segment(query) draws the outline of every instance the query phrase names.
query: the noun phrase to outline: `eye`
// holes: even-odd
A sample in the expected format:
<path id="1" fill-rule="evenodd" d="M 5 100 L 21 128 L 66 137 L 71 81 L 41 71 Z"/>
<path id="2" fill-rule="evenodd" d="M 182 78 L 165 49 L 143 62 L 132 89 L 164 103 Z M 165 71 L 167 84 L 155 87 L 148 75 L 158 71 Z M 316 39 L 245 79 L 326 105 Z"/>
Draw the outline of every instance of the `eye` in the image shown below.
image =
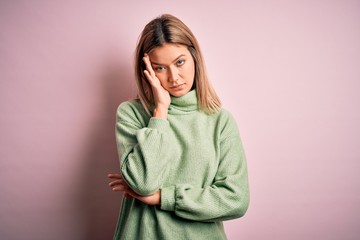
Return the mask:
<path id="1" fill-rule="evenodd" d="M 186 61 L 179 59 L 181 60 L 178 60 L 176 64 L 178 65 L 176 66 L 180 66 L 184 64 L 185 62 Z"/>
<path id="2" fill-rule="evenodd" d="M 164 68 L 166 67 L 161 66 L 157 66 L 153 69 L 157 72 L 160 72 L 166 69 Z"/>

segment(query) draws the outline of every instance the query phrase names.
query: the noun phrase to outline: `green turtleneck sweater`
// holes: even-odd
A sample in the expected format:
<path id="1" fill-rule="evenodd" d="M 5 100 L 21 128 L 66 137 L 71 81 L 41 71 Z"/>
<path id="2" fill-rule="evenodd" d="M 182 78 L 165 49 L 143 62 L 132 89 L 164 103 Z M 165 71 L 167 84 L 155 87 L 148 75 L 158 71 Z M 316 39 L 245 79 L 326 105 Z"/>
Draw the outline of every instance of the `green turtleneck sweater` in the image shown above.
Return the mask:
<path id="1" fill-rule="evenodd" d="M 223 109 L 212 115 L 199 111 L 195 89 L 181 97 L 171 97 L 171 103 L 168 110 L 168 120 L 160 119 L 148 116 L 138 100 L 128 101 L 121 104 L 117 110 L 116 137 L 120 161 L 121 174 L 130 187 L 137 193 L 141 195 L 150 195 L 161 189 L 161 205 L 153 206 L 145 204 L 136 199 L 130 198 L 123 198 L 121 210 L 115 233 L 114 239 L 147 240 L 159 240 L 163 239 L 174 240 L 182 239 L 191 240 L 201 240 L 226 239 L 222 221 L 241 217 L 245 214 L 249 203 L 248 183 L 246 161 L 236 123 L 230 113 Z"/>

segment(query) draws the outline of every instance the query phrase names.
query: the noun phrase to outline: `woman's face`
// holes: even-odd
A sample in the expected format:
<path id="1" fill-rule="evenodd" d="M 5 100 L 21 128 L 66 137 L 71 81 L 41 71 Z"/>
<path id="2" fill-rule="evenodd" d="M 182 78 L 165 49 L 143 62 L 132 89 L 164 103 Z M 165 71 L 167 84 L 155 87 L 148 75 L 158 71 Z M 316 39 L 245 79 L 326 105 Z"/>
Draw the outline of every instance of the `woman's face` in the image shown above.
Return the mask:
<path id="1" fill-rule="evenodd" d="M 187 47 L 183 45 L 171 44 L 165 44 L 160 47 L 153 49 L 149 54 L 151 64 L 153 69 L 163 88 L 167 90 L 172 96 L 179 97 L 184 95 L 190 91 L 193 85 L 195 74 L 195 66 L 193 58 Z"/>

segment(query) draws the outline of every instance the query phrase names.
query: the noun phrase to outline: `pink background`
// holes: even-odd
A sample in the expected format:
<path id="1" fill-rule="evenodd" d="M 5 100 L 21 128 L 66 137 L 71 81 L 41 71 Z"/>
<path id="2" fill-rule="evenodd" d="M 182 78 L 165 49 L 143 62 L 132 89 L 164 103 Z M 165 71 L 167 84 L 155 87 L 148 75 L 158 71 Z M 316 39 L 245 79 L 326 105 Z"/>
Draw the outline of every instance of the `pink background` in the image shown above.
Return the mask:
<path id="1" fill-rule="evenodd" d="M 245 218 L 225 222 L 229 240 L 244 239 L 292 239 L 360 239 L 360 42 L 360 2 L 348 0 L 313 1 L 159 1 L 36 1 L 19 1 L 1 0 L 0 6 L 0 240 L 27 239 L 111 239 L 117 219 L 121 195 L 109 191 L 105 174 L 119 170 L 114 135 L 115 110 L 118 104 L 135 95 L 135 86 L 132 76 L 133 54 L 137 38 L 145 24 L 160 13 L 168 12 L 178 16 L 193 30 L 202 47 L 211 79 L 226 108 L 230 110 L 237 120 L 248 159 L 251 193 L 251 205 Z"/>

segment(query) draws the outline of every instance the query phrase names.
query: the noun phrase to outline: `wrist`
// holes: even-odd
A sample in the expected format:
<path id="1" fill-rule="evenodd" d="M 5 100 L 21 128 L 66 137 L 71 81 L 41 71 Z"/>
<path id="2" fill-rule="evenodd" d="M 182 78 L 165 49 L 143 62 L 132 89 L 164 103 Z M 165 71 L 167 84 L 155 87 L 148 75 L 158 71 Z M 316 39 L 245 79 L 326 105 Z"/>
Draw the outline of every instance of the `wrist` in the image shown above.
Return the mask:
<path id="1" fill-rule="evenodd" d="M 156 106 L 153 113 L 153 117 L 157 118 L 166 119 L 167 119 L 168 112 L 168 108 L 163 106 Z"/>
<path id="2" fill-rule="evenodd" d="M 157 198 L 156 205 L 161 205 L 161 190 L 157 191 L 156 195 L 157 193 Z"/>

